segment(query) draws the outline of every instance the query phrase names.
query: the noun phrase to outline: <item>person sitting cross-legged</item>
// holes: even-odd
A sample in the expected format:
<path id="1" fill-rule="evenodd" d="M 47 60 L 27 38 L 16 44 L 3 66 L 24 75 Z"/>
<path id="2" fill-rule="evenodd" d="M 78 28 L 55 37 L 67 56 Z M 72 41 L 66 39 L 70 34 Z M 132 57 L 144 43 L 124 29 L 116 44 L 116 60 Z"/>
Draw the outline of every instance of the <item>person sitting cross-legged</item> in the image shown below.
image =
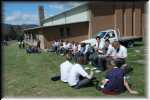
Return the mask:
<path id="1" fill-rule="evenodd" d="M 50 79 L 54 81 L 60 80 L 64 82 L 68 82 L 69 73 L 73 65 L 70 61 L 70 58 L 68 54 L 66 54 L 65 57 L 66 61 L 64 61 L 64 62 L 60 64 L 60 75 L 55 76 Z"/>
<path id="2" fill-rule="evenodd" d="M 110 60 L 112 57 L 115 50 L 112 46 L 109 40 L 108 39 L 106 40 L 105 41 L 103 50 L 102 48 L 103 54 L 98 56 L 97 59 L 98 64 L 96 64 L 100 67 L 98 68 L 103 71 L 107 69 L 107 60 Z"/>
<path id="3" fill-rule="evenodd" d="M 126 63 L 127 55 L 127 48 L 120 44 L 119 41 L 114 41 L 112 45 L 114 48 L 115 49 L 113 54 L 112 59 L 115 60 L 116 65 L 119 67 L 120 67 L 124 64 Z"/>
<path id="4" fill-rule="evenodd" d="M 71 69 L 69 74 L 68 81 L 69 86 L 71 86 L 73 88 L 78 89 L 82 87 L 87 86 L 91 83 L 94 78 L 93 79 L 93 74 L 94 74 L 92 70 L 90 73 L 90 75 L 85 71 L 81 64 L 81 61 L 79 57 L 76 61 L 76 62 Z"/>

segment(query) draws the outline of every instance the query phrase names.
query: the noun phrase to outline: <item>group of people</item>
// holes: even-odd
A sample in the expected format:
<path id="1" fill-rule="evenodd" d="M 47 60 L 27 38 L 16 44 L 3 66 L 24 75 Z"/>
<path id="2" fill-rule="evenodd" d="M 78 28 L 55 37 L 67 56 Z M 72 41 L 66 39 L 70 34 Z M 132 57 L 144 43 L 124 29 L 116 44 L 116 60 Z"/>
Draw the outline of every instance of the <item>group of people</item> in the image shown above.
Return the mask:
<path id="1" fill-rule="evenodd" d="M 132 68 L 130 68 L 127 63 L 126 65 L 127 52 L 127 48 L 122 45 L 117 41 L 114 41 L 112 44 L 108 39 L 103 42 L 99 36 L 97 36 L 96 39 L 96 45 L 94 46 L 89 45 L 91 44 L 73 42 L 69 43 L 68 41 L 64 42 L 65 41 L 54 41 L 52 45 L 52 49 L 57 53 L 64 54 L 66 58 L 66 61 L 61 64 L 60 65 L 60 75 L 52 77 L 51 79 L 55 81 L 60 79 L 62 81 L 66 83 L 73 88 L 78 89 L 94 82 L 95 81 L 97 82 L 96 89 L 101 91 L 106 94 L 118 94 L 123 92 L 127 90 L 132 94 L 138 94 L 138 92 L 131 89 L 129 84 L 128 83 L 126 75 L 130 72 Z M 99 82 L 94 75 L 96 71 L 104 71 L 102 70 L 106 70 L 106 75 L 105 79 Z M 89 62 L 93 65 L 97 68 L 90 69 L 90 73 L 88 74 L 86 70 L 82 65 L 83 65 L 85 60 L 87 61 L 85 62 Z M 73 65 L 70 61 L 72 57 L 73 58 L 75 62 Z"/>
<path id="2" fill-rule="evenodd" d="M 80 43 L 72 41 L 72 42 L 60 40 L 55 40 L 54 42 L 53 40 L 52 46 L 49 50 L 48 48 L 48 51 L 55 52 L 58 54 L 62 55 L 69 54 L 69 55 L 72 59 L 77 60 L 77 58 L 81 57 L 81 55 L 83 59 L 84 58 L 83 60 L 85 60 L 82 62 L 87 63 L 85 62 L 89 61 L 89 55 L 93 53 L 94 52 L 94 48 L 89 44 L 84 43 Z"/>
<path id="3" fill-rule="evenodd" d="M 20 39 L 19 41 L 18 39 L 18 47 L 21 48 L 25 48 L 25 44 L 24 40 Z"/>
<path id="4" fill-rule="evenodd" d="M 29 45 L 26 49 L 26 52 L 30 54 L 31 53 L 41 53 L 40 44 L 40 39 L 39 41 L 38 39 L 37 44 L 36 46 L 32 45 L 33 46 Z"/>
<path id="5" fill-rule="evenodd" d="M 85 43 L 71 42 L 61 40 L 57 41 L 53 41 L 52 46 L 48 51 L 52 51 L 57 53 L 58 54 L 62 55 L 69 54 L 70 58 L 71 58 L 75 61 L 78 59 L 76 58 L 81 58 L 83 64 L 91 63 L 94 67 L 95 66 L 97 70 L 99 70 L 103 71 L 107 69 L 107 60 L 115 60 L 116 63 L 118 67 L 122 67 L 121 66 L 126 63 L 125 62 L 127 57 L 127 48 L 122 45 L 117 41 L 115 41 L 111 44 L 109 40 L 101 41 L 100 37 L 98 35 L 96 38 L 96 44 L 95 46 L 91 46 L 91 44 L 87 43 Z"/>

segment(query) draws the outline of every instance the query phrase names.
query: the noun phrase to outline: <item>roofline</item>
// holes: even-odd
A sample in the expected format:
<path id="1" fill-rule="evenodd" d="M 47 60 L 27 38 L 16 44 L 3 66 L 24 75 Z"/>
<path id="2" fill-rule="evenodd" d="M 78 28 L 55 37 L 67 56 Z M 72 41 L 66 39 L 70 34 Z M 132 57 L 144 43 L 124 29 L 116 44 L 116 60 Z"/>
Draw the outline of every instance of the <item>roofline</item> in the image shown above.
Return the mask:
<path id="1" fill-rule="evenodd" d="M 68 12 L 72 11 L 76 9 L 87 5 L 89 3 L 87 2 L 84 3 L 76 7 L 74 7 L 68 10 L 62 12 L 55 15 L 42 20 L 43 23 L 48 20 L 55 18 L 57 16 L 62 15 Z"/>
<path id="2" fill-rule="evenodd" d="M 49 26 L 43 26 L 31 28 L 25 29 L 22 31 L 27 31 L 37 29 L 49 27 L 53 27 L 65 25 L 74 24 L 79 23 L 90 22 L 88 21 L 85 21 L 81 22 L 76 22 L 64 24 L 57 25 Z"/>
<path id="3" fill-rule="evenodd" d="M 29 30 L 42 28 L 44 26 L 40 26 L 38 27 L 31 28 L 23 29 L 23 31 L 28 31 Z"/>

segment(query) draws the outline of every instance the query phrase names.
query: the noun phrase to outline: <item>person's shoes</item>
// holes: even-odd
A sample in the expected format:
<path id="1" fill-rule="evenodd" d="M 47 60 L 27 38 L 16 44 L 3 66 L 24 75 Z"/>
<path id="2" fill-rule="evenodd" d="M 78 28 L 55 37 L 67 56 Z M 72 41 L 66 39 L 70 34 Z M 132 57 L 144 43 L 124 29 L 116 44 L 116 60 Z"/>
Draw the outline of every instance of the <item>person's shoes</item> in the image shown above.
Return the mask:
<path id="1" fill-rule="evenodd" d="M 49 78 L 53 81 L 57 81 L 60 80 L 60 76 L 56 76 Z"/>

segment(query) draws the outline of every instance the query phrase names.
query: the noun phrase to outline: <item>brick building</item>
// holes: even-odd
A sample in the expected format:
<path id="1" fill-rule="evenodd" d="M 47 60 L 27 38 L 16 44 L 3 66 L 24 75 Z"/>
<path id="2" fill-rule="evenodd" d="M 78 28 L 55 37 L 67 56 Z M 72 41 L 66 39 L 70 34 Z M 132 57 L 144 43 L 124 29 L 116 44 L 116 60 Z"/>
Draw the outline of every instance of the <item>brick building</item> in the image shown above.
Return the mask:
<path id="1" fill-rule="evenodd" d="M 40 39 L 41 41 L 41 48 L 44 49 L 49 47 L 50 46 L 50 42 L 55 39 L 60 39 L 79 42 L 86 39 L 91 38 L 95 33 L 104 29 L 112 28 L 119 28 L 121 34 L 119 35 L 124 36 L 138 36 L 143 37 L 145 32 L 145 11 L 146 3 L 145 1 L 133 2 L 110 2 L 104 2 L 100 1 L 102 2 L 88 2 L 83 4 L 79 6 L 51 17 L 44 19 L 44 9 L 40 7 L 39 8 L 39 17 L 41 26 L 40 27 L 32 28 L 24 30 L 25 34 L 25 38 L 30 37 L 27 42 L 29 43 L 33 43 L 32 38 L 33 36 Z"/>

